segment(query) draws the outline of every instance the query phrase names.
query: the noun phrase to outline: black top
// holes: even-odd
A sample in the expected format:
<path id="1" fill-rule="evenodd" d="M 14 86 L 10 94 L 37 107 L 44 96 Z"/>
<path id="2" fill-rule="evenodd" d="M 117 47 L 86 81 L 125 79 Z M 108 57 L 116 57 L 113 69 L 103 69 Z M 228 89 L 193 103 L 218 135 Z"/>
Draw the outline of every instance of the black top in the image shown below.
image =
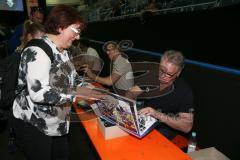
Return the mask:
<path id="1" fill-rule="evenodd" d="M 162 112 L 167 114 L 171 113 L 172 114 L 176 114 L 180 112 L 189 112 L 189 109 L 193 108 L 193 96 L 192 91 L 190 87 L 182 78 L 179 78 L 175 80 L 173 88 L 173 91 L 166 95 L 151 99 L 147 100 L 145 100 L 145 106 L 149 106 Z"/>
<path id="2" fill-rule="evenodd" d="M 171 116 L 177 115 L 179 112 L 183 112 L 188 113 L 193 111 L 193 95 L 192 91 L 190 87 L 182 78 L 179 78 L 175 80 L 173 87 L 173 91 L 168 94 L 159 97 L 146 100 L 145 99 L 144 106 L 146 106 L 151 107 L 168 115 Z M 179 131 L 177 131 L 173 129 L 162 123 L 160 123 L 160 125 L 156 128 L 162 132 L 160 128 L 164 128 L 164 133 L 163 133 L 167 138 L 172 139 L 175 135 L 180 133 L 181 134 L 185 136 L 185 134 L 183 134 Z M 165 133 L 165 130 L 169 131 L 169 133 Z"/>

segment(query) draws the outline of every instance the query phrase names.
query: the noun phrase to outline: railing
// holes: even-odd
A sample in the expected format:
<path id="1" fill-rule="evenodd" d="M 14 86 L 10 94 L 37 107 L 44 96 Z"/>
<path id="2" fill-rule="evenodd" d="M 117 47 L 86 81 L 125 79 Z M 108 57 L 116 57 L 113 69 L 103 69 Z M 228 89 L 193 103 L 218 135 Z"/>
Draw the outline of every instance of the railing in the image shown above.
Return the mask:
<path id="1" fill-rule="evenodd" d="M 240 75 L 240 70 L 227 67 L 218 65 L 211 64 L 207 63 L 194 60 L 187 59 L 186 62 L 186 63 L 191 64 L 205 68 L 209 69 L 223 72 L 232 74 L 236 75 Z M 131 51 L 135 51 L 130 53 L 130 54 L 134 54 L 134 53 L 138 54 L 139 53 L 151 56 L 159 57 L 160 58 L 162 54 L 163 53 L 149 51 L 141 49 L 136 48 L 132 48 L 128 50 Z M 105 42 L 93 40 L 90 40 L 90 42 L 100 45 L 103 45 Z"/>
<path id="2" fill-rule="evenodd" d="M 144 1 L 140 3 L 138 0 L 136 0 L 135 5 L 134 3 L 130 4 L 125 3 L 120 6 L 121 14 L 120 16 L 115 17 L 111 17 L 110 15 L 112 11 L 112 8 L 100 9 L 95 9 L 92 11 L 91 12 L 95 14 L 93 14 L 89 13 L 89 15 L 96 15 L 98 18 L 91 16 L 92 17 L 88 17 L 89 21 L 89 22 L 96 21 L 100 21 L 112 20 L 128 18 L 133 16 L 137 16 L 142 13 L 141 12 L 145 10 L 146 11 L 147 2 Z M 208 8 L 215 7 L 219 6 L 219 0 L 207 1 L 209 2 L 203 3 L 197 3 L 188 5 L 182 1 L 178 1 L 174 0 L 168 3 L 166 2 L 161 2 L 157 3 L 158 8 L 161 8 L 157 10 L 150 10 L 155 14 L 160 14 L 170 12 L 185 11 L 199 9 L 204 9 Z M 100 11 L 100 12 L 96 14 L 96 10 Z"/>
<path id="3" fill-rule="evenodd" d="M 231 2 L 230 2 L 226 0 L 200 0 L 196 1 L 180 0 L 173 0 L 171 1 L 161 0 L 161 2 L 158 2 L 157 5 L 159 9 L 157 10 L 147 10 L 150 11 L 155 15 L 164 14 L 176 12 L 182 12 L 198 10 L 202 10 L 206 9 L 213 8 L 235 4 L 240 3 L 240 0 L 231 0 Z M 120 6 L 122 15 L 115 17 L 111 17 L 110 15 L 112 10 L 111 6 L 110 8 L 102 9 L 103 8 L 96 9 L 96 8 L 87 15 L 92 15 L 88 17 L 89 22 L 104 21 L 108 21 L 122 19 L 134 17 L 141 15 L 143 11 L 148 11 L 144 8 L 147 6 L 147 1 L 143 1 L 135 0 L 135 3 L 127 4 L 123 4 Z M 100 12 L 96 13 L 96 10 Z M 91 12 L 93 13 L 95 14 L 91 14 Z"/>

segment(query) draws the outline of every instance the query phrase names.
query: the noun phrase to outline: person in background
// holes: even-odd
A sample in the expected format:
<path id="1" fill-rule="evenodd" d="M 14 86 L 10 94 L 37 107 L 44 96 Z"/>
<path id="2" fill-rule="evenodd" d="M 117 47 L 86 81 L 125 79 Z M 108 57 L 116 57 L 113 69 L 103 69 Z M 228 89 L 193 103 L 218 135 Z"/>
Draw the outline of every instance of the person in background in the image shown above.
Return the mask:
<path id="1" fill-rule="evenodd" d="M 79 42 L 80 42 L 79 46 L 81 50 L 81 54 L 85 54 L 97 57 L 98 59 L 99 57 L 99 55 L 95 49 L 90 46 L 90 43 L 88 39 L 80 39 Z"/>
<path id="2" fill-rule="evenodd" d="M 90 46 L 90 43 L 88 39 L 82 38 L 80 40 L 76 40 L 73 44 L 69 49 L 69 56 L 71 57 L 75 57 L 81 55 L 88 55 L 93 56 L 97 58 L 100 58 L 98 53 L 95 49 Z"/>
<path id="3" fill-rule="evenodd" d="M 7 57 L 8 64 L 7 64 L 9 69 L 10 68 L 14 67 L 16 69 L 10 69 L 11 73 L 7 73 L 11 79 L 15 79 L 17 80 L 19 64 L 21 58 L 21 54 L 24 48 L 27 43 L 28 42 L 33 39 L 39 38 L 45 34 L 45 29 L 43 25 L 37 23 L 33 23 L 29 20 L 27 21 L 25 21 L 24 26 L 23 36 L 21 38 L 21 45 L 19 45 L 11 56 Z M 10 90 L 14 91 L 14 87 L 16 90 L 17 82 L 16 82 L 14 86 L 7 86 L 9 87 L 13 87 L 13 89 L 8 88 L 9 92 Z M 8 80 L 8 78 L 5 78 L 5 80 Z M 14 95 L 15 95 L 15 93 L 11 93 Z M 12 101 L 11 104 L 12 106 Z"/>
<path id="4" fill-rule="evenodd" d="M 15 91 L 17 86 L 18 73 L 19 63 L 21 58 L 21 54 L 23 50 L 27 43 L 28 42 L 33 39 L 39 38 L 45 34 L 45 30 L 43 25 L 37 23 L 33 23 L 29 20 L 27 21 L 25 21 L 24 26 L 23 36 L 21 38 L 21 45 L 17 47 L 17 48 L 14 53 L 7 57 L 7 64 L 8 71 L 5 75 L 5 77 L 3 83 L 4 83 L 7 90 L 8 94 L 10 94 L 14 97 L 16 95 Z M 12 110 L 13 101 L 8 100 L 8 104 L 7 104 L 10 111 L 9 120 L 9 147 L 8 145 L 9 152 L 13 152 L 16 151 L 17 147 L 15 141 L 15 134 L 14 132 L 12 119 L 13 119 L 11 112 Z M 5 83 L 5 81 L 9 81 L 11 79 L 12 81 L 15 80 L 14 85 L 11 85 L 7 83 L 8 82 Z"/>
<path id="5" fill-rule="evenodd" d="M 112 41 L 108 41 L 110 42 L 106 42 L 103 48 L 104 50 L 107 54 L 112 63 L 112 66 L 111 75 L 110 75 L 106 77 L 101 77 L 96 75 L 89 69 L 85 65 L 85 72 L 88 76 L 90 78 L 101 84 L 109 86 L 114 86 L 114 88 L 120 90 L 124 90 L 126 91 L 133 87 L 134 83 L 132 68 L 131 64 L 130 63 L 124 54 L 119 50 L 119 46 L 116 42 Z"/>
<path id="6" fill-rule="evenodd" d="M 70 47 L 74 41 L 79 39 L 81 31 L 85 28 L 85 22 L 76 9 L 65 5 L 57 5 L 52 9 L 47 18 L 45 24 L 46 34 L 40 39 L 43 41 L 52 49 L 53 61 L 39 46 L 28 46 L 22 53 L 19 68 L 18 87 L 20 92 L 15 99 L 13 106 L 14 126 L 17 142 L 23 152 L 26 159 L 29 160 L 65 160 L 69 159 L 68 135 L 70 124 L 70 113 L 72 101 L 76 97 L 80 97 L 83 99 L 101 99 L 105 97 L 98 92 L 86 87 L 75 86 L 71 83 L 74 78 L 78 78 L 75 70 L 69 59 L 66 49 Z M 65 73 L 58 74 L 61 70 L 61 66 L 66 67 Z"/>
<path id="7" fill-rule="evenodd" d="M 81 38 L 81 39 L 76 42 L 78 42 L 76 46 L 75 47 L 71 47 L 71 60 L 72 58 L 74 62 L 78 62 L 73 64 L 75 65 L 75 67 L 80 75 L 84 75 L 84 73 L 81 69 L 81 66 L 84 64 L 88 65 L 88 68 L 92 70 L 95 74 L 99 73 L 102 69 L 103 65 L 102 59 L 100 59 L 99 55 L 95 49 L 90 46 L 90 43 L 88 39 Z"/>
<path id="8" fill-rule="evenodd" d="M 45 34 L 45 29 L 43 25 L 39 23 L 35 23 L 29 20 L 28 20 L 24 22 L 24 26 L 23 33 L 22 37 L 20 38 L 21 42 L 21 44 L 17 47 L 15 51 L 17 52 L 21 52 L 27 43 L 28 42 L 33 39 L 37 39 L 41 37 Z"/>
<path id="9" fill-rule="evenodd" d="M 159 82 L 160 90 L 163 94 L 163 90 L 164 92 L 169 94 L 160 95 L 154 98 L 149 97 L 148 99 L 144 101 L 144 107 L 139 112 L 139 114 L 146 114 L 152 116 L 160 121 L 159 125 L 155 128 L 168 138 L 172 139 L 178 134 L 185 136 L 190 132 L 193 126 L 193 94 L 191 89 L 189 85 L 180 77 L 179 77 L 184 67 L 184 58 L 181 52 L 174 50 L 168 50 L 162 55 L 159 67 Z M 140 94 L 144 92 L 140 87 L 134 86 L 130 91 Z"/>
<path id="10" fill-rule="evenodd" d="M 148 22 L 151 21 L 151 20 L 153 16 L 153 12 L 156 12 L 158 9 L 157 5 L 156 0 L 148 0 L 148 4 L 140 13 L 140 19 L 142 24 L 150 23 Z"/>
<path id="11" fill-rule="evenodd" d="M 45 30 L 44 26 L 38 23 L 34 23 L 29 20 L 27 20 L 26 22 L 25 20 L 23 34 L 21 38 L 21 43 L 16 49 L 12 56 L 8 57 L 11 59 L 8 65 L 16 65 L 18 68 L 21 57 L 21 54 L 24 48 L 27 43 L 28 42 L 33 39 L 37 39 L 41 37 L 45 34 Z M 11 74 L 11 78 L 16 79 L 17 79 L 18 73 L 18 69 L 15 69 L 16 73 L 9 73 Z M 17 86 L 17 81 L 16 84 Z M 16 87 L 15 85 L 14 88 Z M 14 78 L 15 77 L 17 78 Z"/>
<path id="12" fill-rule="evenodd" d="M 21 42 L 20 38 L 22 37 L 24 28 L 24 25 L 25 21 L 24 23 L 16 26 L 15 29 L 15 30 L 12 36 L 8 41 L 8 54 L 12 54 L 15 50 L 21 43 Z M 44 14 L 43 10 L 39 7 L 32 7 L 30 13 L 29 19 L 31 22 L 38 23 L 42 24 L 44 20 Z M 27 19 L 26 21 L 28 21 Z"/>
<path id="13" fill-rule="evenodd" d="M 156 0 L 148 0 L 148 4 L 146 8 L 146 10 L 151 11 L 156 11 L 158 9 L 157 6 Z"/>
<path id="14" fill-rule="evenodd" d="M 119 2 L 117 2 L 113 5 L 110 16 L 113 17 L 121 16 L 122 12 L 121 14 L 121 7 Z"/>
<path id="15" fill-rule="evenodd" d="M 121 16 L 122 12 L 121 14 L 121 2 L 118 0 L 112 0 L 111 3 L 112 9 L 110 13 L 110 16 L 113 17 Z"/>

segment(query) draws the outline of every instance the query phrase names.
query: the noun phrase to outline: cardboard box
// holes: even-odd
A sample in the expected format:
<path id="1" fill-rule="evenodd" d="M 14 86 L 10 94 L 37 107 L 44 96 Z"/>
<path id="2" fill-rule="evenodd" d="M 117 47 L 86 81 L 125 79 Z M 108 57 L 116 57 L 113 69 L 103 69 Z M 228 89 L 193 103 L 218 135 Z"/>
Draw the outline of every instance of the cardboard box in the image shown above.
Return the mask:
<path id="1" fill-rule="evenodd" d="M 115 138 L 119 137 L 128 136 L 129 134 L 121 129 L 116 125 L 108 127 L 106 127 L 105 128 L 104 123 L 99 117 L 98 119 L 98 127 L 103 135 L 105 139 L 106 140 Z"/>
<path id="2" fill-rule="evenodd" d="M 188 153 L 193 160 L 231 160 L 222 153 L 215 148 L 213 147 L 209 147 L 211 148 L 201 149 L 199 150 L 194 152 Z"/>

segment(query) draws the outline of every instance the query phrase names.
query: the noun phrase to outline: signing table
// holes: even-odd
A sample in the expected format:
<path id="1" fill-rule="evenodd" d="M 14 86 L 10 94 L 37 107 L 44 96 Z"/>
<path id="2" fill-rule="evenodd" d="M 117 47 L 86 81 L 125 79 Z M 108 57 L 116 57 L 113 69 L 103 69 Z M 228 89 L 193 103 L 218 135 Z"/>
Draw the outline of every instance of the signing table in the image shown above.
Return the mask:
<path id="1" fill-rule="evenodd" d="M 174 144 L 162 135 L 156 130 L 154 130 L 147 135 L 141 139 L 135 137 L 130 135 L 122 137 L 112 139 L 108 140 L 105 140 L 101 132 L 98 127 L 98 123 L 96 115 L 92 112 L 88 112 L 84 111 L 75 104 L 74 107 L 79 118 L 98 153 L 102 160 L 108 160 L 192 160 L 189 156 L 182 151 Z"/>

